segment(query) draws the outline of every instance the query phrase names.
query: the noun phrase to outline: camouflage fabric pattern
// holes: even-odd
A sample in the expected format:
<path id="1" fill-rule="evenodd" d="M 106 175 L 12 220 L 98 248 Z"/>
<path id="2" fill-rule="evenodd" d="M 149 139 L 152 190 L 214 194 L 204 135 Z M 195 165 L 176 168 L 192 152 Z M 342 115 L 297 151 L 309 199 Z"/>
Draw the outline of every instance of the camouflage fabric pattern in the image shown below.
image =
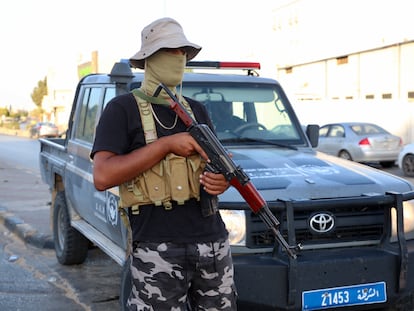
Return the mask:
<path id="1" fill-rule="evenodd" d="M 131 271 L 133 282 L 132 291 L 128 301 L 129 310 L 140 311 L 182 311 L 187 310 L 196 311 L 207 310 L 211 311 L 218 310 L 236 310 L 236 292 L 233 279 L 233 267 L 228 239 L 218 242 L 195 244 L 155 243 L 139 243 L 134 247 L 131 260 Z"/>

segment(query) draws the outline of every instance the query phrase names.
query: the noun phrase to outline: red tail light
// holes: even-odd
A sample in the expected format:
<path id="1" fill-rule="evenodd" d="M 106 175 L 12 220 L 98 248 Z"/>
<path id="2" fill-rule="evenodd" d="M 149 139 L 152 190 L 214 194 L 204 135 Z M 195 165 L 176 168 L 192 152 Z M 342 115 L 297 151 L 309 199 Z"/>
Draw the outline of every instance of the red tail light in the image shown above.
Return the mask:
<path id="1" fill-rule="evenodd" d="M 359 145 L 370 145 L 370 143 L 368 139 L 369 138 L 366 138 L 362 139 L 359 143 Z"/>

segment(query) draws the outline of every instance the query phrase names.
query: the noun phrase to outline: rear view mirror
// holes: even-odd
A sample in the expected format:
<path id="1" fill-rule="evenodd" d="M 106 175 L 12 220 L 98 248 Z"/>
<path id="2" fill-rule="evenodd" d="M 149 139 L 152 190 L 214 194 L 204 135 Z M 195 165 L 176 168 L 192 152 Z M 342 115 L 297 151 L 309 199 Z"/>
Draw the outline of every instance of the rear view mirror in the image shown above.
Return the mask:
<path id="1" fill-rule="evenodd" d="M 318 146 L 319 134 L 319 125 L 315 124 L 308 124 L 306 128 L 306 134 L 309 139 L 310 142 L 312 147 L 314 148 Z"/>
<path id="2" fill-rule="evenodd" d="M 223 96 L 222 94 L 218 93 L 195 93 L 193 97 L 194 99 L 200 102 L 207 102 L 205 101 L 212 102 L 220 102 L 224 101 Z"/>

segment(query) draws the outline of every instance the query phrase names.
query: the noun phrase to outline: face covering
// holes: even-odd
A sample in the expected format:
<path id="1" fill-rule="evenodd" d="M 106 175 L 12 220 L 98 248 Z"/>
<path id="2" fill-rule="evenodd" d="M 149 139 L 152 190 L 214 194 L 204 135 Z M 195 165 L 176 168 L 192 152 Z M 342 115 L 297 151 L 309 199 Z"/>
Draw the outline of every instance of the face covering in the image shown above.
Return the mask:
<path id="1" fill-rule="evenodd" d="M 143 89 L 149 94 L 152 95 L 160 83 L 164 83 L 167 87 L 175 92 L 175 87 L 181 83 L 183 77 L 186 60 L 186 55 L 176 54 L 161 50 L 146 59 L 145 68 L 145 76 L 144 80 L 142 84 Z"/>

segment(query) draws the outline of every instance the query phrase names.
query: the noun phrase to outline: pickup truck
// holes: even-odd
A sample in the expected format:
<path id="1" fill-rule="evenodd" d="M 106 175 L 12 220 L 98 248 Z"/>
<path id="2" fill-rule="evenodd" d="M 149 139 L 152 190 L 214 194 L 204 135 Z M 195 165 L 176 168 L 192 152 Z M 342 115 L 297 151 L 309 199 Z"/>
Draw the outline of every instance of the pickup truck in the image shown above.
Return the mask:
<path id="1" fill-rule="evenodd" d="M 235 271 L 239 310 L 298 310 L 349 309 L 414 310 L 414 192 L 413 185 L 405 180 L 369 166 L 331 156 L 315 151 L 319 134 L 317 125 L 302 126 L 280 84 L 276 80 L 258 76 L 258 63 L 193 62 L 187 65 L 217 68 L 210 72 L 201 73 L 192 67 L 185 73 L 182 91 L 184 95 L 202 102 L 210 113 L 218 139 L 232 155 L 234 160 L 245 172 L 268 204 L 269 208 L 280 222 L 279 230 L 290 245 L 301 244 L 301 249 L 296 259 L 289 257 L 265 225 L 249 207 L 235 188 L 231 187 L 219 197 L 219 208 L 230 234 Z M 117 187 L 101 192 L 94 188 L 92 173 L 93 163 L 89 157 L 94 138 L 95 127 L 102 111 L 111 98 L 139 87 L 143 77 L 143 72 L 133 72 L 126 61 L 115 64 L 110 74 L 91 74 L 81 79 L 77 88 L 65 138 L 41 139 L 40 163 L 42 178 L 50 187 L 52 200 L 51 213 L 56 255 L 59 262 L 65 265 L 80 264 L 86 259 L 90 245 L 97 246 L 119 264 L 126 266 L 127 230 L 120 216 L 124 211 L 118 207 L 119 195 Z M 120 304 L 122 310 L 131 288 L 129 270 L 124 267 L 120 287 Z M 223 72 L 220 68 L 236 66 L 243 66 L 247 74 Z M 232 124 L 235 118 L 239 125 Z"/>

